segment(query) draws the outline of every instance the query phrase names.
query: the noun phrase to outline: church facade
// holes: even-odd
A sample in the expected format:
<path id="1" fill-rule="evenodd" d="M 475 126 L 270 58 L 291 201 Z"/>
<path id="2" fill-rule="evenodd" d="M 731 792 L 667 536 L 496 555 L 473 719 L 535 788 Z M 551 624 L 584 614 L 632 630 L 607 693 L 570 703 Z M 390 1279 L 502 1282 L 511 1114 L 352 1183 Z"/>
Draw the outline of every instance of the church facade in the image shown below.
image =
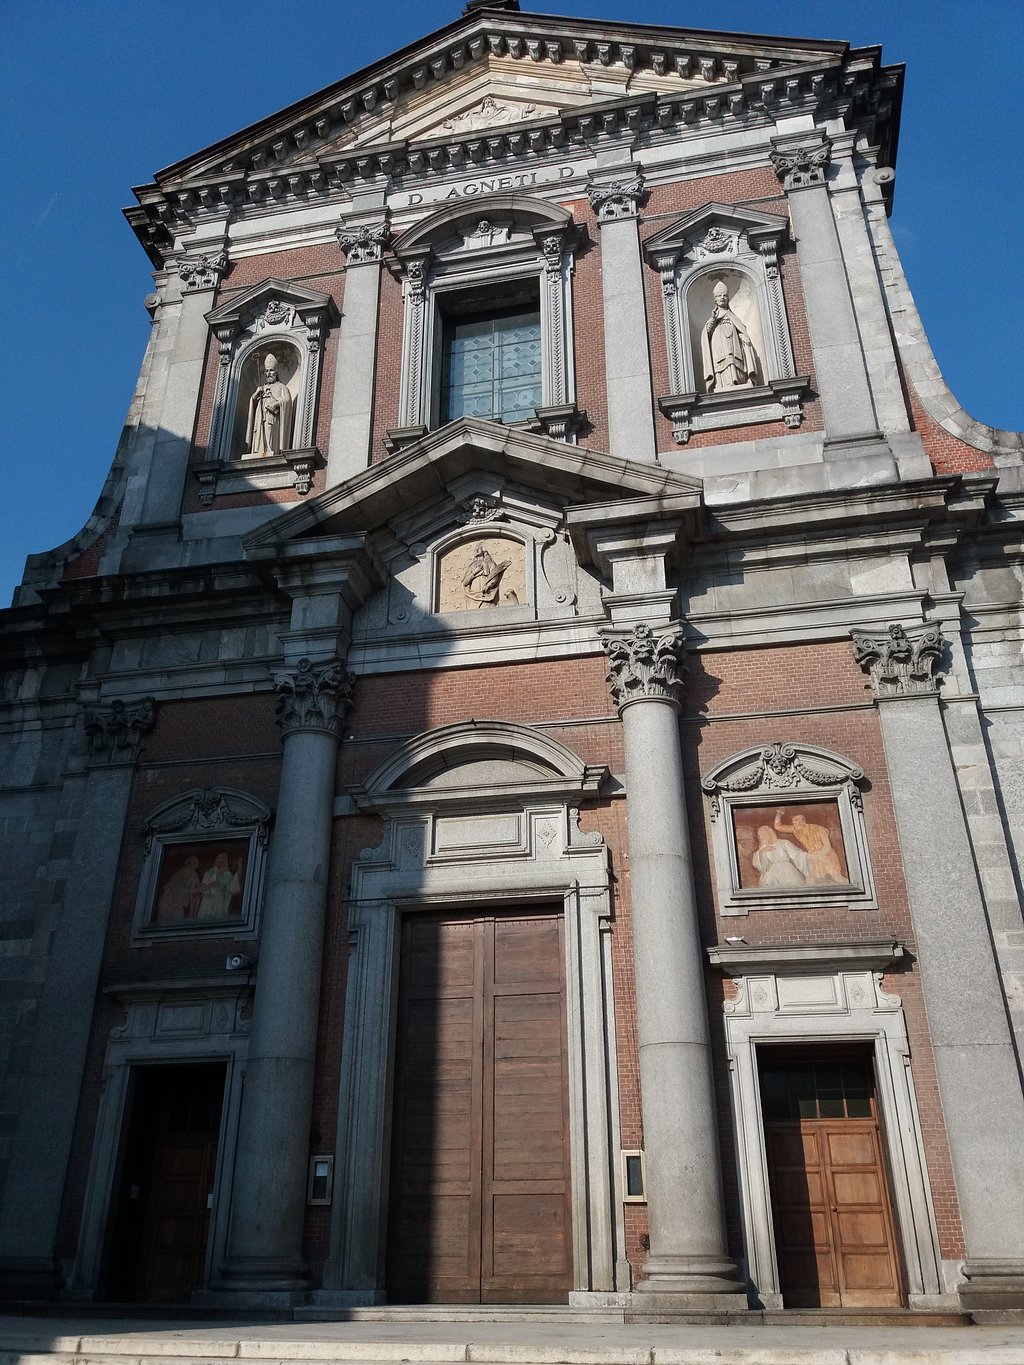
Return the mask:
<path id="1" fill-rule="evenodd" d="M 903 73 L 874 47 L 556 18 L 497 1 L 155 176 L 126 215 L 154 267 L 151 337 L 122 439 L 92 519 L 70 543 L 30 559 L 3 630 L 4 1065 L 0 1274 L 7 1297 L 236 1304 L 567 1303 L 644 1314 L 765 1308 L 1003 1309 L 1024 1307 L 1024 935 L 1019 898 L 1024 770 L 1020 563 L 1024 441 L 971 419 L 942 382 L 889 233 Z"/>

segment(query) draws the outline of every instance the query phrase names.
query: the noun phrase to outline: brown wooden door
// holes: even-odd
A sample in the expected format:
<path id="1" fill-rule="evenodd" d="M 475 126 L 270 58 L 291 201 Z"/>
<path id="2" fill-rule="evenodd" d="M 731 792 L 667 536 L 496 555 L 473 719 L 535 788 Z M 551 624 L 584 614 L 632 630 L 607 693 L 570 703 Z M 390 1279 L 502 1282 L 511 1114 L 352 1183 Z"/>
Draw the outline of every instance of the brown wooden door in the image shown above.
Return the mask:
<path id="1" fill-rule="evenodd" d="M 572 1286 L 563 923 L 557 914 L 527 913 L 513 916 L 408 916 L 403 930 L 393 1138 L 389 1246 L 389 1296 L 394 1301 L 515 1303 L 564 1301 Z"/>
<path id="2" fill-rule="evenodd" d="M 135 1078 L 133 1103 L 106 1290 L 110 1298 L 165 1302 L 185 1301 L 202 1282 L 210 1219 L 209 1203 L 214 1181 L 225 1071 L 222 1063 L 140 1067 Z"/>
<path id="3" fill-rule="evenodd" d="M 762 1061 L 761 1072 L 767 1154 L 781 1287 L 786 1307 L 892 1307 L 902 1305 L 898 1260 L 869 1057 L 839 1056 Z"/>

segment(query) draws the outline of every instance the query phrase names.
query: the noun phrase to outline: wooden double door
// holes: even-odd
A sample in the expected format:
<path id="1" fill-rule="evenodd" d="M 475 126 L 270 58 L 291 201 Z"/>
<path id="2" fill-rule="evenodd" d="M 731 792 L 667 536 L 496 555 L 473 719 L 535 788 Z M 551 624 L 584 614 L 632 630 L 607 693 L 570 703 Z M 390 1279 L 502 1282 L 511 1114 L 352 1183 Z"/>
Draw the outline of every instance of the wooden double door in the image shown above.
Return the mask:
<path id="1" fill-rule="evenodd" d="M 785 1307 L 899 1307 L 903 1301 L 892 1211 L 877 1113 L 871 1057 L 865 1053 L 830 1053 L 774 1056 L 768 1051 L 760 1062 L 762 1102 L 780 1284 Z"/>
<path id="2" fill-rule="evenodd" d="M 409 915 L 403 924 L 394 1106 L 388 1251 L 388 1292 L 392 1302 L 563 1303 L 572 1288 L 568 1083 L 563 925 L 561 915 L 540 910 L 513 914 Z"/>

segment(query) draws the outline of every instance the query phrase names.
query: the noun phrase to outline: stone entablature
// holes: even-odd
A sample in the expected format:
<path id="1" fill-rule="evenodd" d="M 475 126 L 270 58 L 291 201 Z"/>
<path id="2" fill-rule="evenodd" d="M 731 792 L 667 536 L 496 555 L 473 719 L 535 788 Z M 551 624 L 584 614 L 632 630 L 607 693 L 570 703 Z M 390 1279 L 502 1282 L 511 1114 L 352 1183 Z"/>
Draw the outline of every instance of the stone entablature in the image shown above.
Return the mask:
<path id="1" fill-rule="evenodd" d="M 643 133 L 653 146 L 671 143 L 704 125 L 718 128 L 723 121 L 816 111 L 841 103 L 841 115 L 853 122 L 870 117 L 873 144 L 885 149 L 902 78 L 901 68 L 884 68 L 870 55 L 829 43 L 811 44 L 764 39 L 759 53 L 707 34 L 670 29 L 646 31 L 641 41 L 626 25 L 569 21 L 505 12 L 498 31 L 488 15 L 467 15 L 461 28 L 438 43 L 428 40 L 394 63 L 381 63 L 362 80 L 341 83 L 266 134 L 265 142 L 193 157 L 138 191 L 139 205 L 127 215 L 154 262 L 160 264 L 180 232 L 207 218 L 267 213 L 322 197 L 344 198 L 346 183 L 376 177 L 428 178 L 464 166 L 488 166 L 539 152 L 559 153 L 577 141 L 601 145 L 626 133 Z M 440 110 L 435 125 L 408 114 L 426 88 L 438 90 Z M 532 77 L 528 100 L 509 98 L 523 64 Z M 459 95 L 475 72 L 489 76 L 492 85 Z M 549 71 L 553 80 L 550 92 L 536 81 Z"/>

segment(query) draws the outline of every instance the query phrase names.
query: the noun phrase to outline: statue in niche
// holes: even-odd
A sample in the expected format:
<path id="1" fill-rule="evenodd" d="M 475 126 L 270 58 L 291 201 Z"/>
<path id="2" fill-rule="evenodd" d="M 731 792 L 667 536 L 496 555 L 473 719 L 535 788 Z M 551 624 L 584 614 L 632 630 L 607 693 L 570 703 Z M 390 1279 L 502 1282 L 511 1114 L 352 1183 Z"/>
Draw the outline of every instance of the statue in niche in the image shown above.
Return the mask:
<path id="1" fill-rule="evenodd" d="M 462 583 L 468 605 L 480 608 L 497 605 L 499 601 L 501 579 L 511 564 L 511 559 L 496 561 L 483 543 L 477 543 L 473 557 L 463 574 Z"/>
<path id="2" fill-rule="evenodd" d="M 731 308 L 728 286 L 720 279 L 713 288 L 714 306 L 702 333 L 701 342 L 704 381 L 707 393 L 718 393 L 730 389 L 754 387 L 760 361 L 744 324 Z"/>
<path id="3" fill-rule="evenodd" d="M 263 382 L 258 384 L 249 401 L 245 437 L 248 454 L 256 456 L 275 456 L 290 448 L 293 407 L 292 395 L 287 386 L 279 380 L 277 356 L 268 352 L 263 360 Z"/>

